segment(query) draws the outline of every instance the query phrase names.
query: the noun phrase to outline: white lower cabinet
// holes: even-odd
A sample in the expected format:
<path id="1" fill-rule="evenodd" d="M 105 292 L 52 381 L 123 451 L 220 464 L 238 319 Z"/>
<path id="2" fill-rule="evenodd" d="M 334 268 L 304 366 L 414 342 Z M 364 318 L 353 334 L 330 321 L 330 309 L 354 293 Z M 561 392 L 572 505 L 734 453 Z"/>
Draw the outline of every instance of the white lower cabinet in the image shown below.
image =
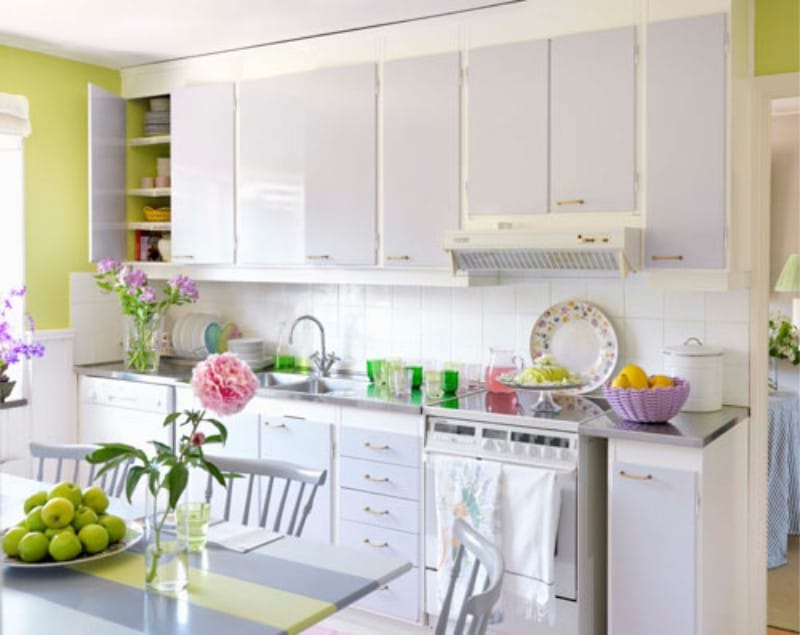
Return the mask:
<path id="1" fill-rule="evenodd" d="M 746 631 L 747 558 L 746 554 L 747 528 L 746 494 L 747 488 L 747 422 L 740 423 L 702 449 L 617 440 L 609 441 L 608 554 L 608 632 L 614 635 L 717 635 L 744 635 Z"/>
<path id="2" fill-rule="evenodd" d="M 422 525 L 421 484 L 422 416 L 343 408 L 341 414 L 339 457 L 339 508 L 338 543 L 358 549 L 412 561 L 413 567 L 409 572 L 385 585 L 357 603 L 357 607 L 409 621 L 419 621 L 422 607 L 421 546 Z"/>

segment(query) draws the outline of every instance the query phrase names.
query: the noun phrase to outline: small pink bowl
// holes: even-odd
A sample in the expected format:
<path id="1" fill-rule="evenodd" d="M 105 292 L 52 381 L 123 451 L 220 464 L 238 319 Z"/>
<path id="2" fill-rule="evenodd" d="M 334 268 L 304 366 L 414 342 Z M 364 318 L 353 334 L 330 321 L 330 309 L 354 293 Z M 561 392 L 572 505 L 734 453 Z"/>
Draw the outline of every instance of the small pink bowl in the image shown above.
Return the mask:
<path id="1" fill-rule="evenodd" d="M 629 388 L 614 388 L 607 384 L 603 386 L 604 395 L 614 411 L 623 419 L 641 423 L 659 423 L 666 422 L 677 414 L 688 398 L 690 386 L 686 380 L 673 376 L 674 386 L 665 388 L 651 388 L 638 390 Z"/>

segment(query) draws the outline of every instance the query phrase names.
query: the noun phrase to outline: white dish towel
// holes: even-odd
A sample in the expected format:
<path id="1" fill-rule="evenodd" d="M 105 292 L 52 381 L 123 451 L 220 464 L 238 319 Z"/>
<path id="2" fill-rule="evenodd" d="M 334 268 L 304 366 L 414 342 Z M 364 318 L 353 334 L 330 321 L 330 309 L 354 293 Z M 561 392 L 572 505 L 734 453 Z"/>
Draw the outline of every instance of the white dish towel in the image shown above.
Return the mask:
<path id="1" fill-rule="evenodd" d="M 437 526 L 437 582 L 439 601 L 442 602 L 447 592 L 453 561 L 456 551 L 452 535 L 452 526 L 455 518 L 462 518 L 484 537 L 502 548 L 501 509 L 501 465 L 497 462 L 454 457 L 436 456 L 434 466 Z M 451 606 L 460 607 L 473 559 L 465 556 Z M 482 588 L 483 580 L 481 575 L 476 584 L 476 589 Z"/>
<path id="2" fill-rule="evenodd" d="M 543 468 L 505 464 L 502 468 L 503 474 L 502 508 L 506 511 L 503 515 L 503 539 L 506 570 L 520 575 L 505 575 L 503 584 L 505 600 L 504 608 L 522 616 L 526 620 L 553 624 L 555 619 L 554 555 L 561 501 L 558 472 Z"/>

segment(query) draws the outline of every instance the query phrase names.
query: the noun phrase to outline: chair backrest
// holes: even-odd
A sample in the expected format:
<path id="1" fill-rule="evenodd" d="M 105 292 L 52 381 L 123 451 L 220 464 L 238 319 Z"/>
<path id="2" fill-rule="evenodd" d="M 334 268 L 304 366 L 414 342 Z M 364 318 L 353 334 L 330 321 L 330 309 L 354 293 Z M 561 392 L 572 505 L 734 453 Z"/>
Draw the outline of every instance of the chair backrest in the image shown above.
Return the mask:
<path id="1" fill-rule="evenodd" d="M 303 530 L 306 520 L 312 509 L 317 490 L 326 482 L 327 470 L 316 470 L 290 463 L 263 459 L 252 459 L 206 455 L 207 460 L 211 461 L 222 471 L 240 474 L 244 477 L 228 479 L 225 498 L 224 519 L 230 520 L 234 487 L 246 487 L 247 491 L 241 524 L 249 524 L 251 507 L 253 502 L 253 493 L 260 478 L 263 491 L 263 505 L 258 520 L 258 526 L 266 527 L 271 503 L 276 502 L 279 508 L 271 514 L 273 521 L 272 530 L 299 537 Z M 205 496 L 207 502 L 211 502 L 214 480 L 209 476 Z M 287 525 L 282 529 L 284 514 L 288 510 L 291 514 Z"/>
<path id="2" fill-rule="evenodd" d="M 475 558 L 469 577 L 461 607 L 458 612 L 453 635 L 483 635 L 486 630 L 489 616 L 500 595 L 504 568 L 504 563 L 501 551 L 477 532 L 468 524 L 460 518 L 453 522 L 453 536 L 459 545 L 453 564 L 447 591 L 436 626 L 435 635 L 444 635 L 447 628 L 456 582 L 460 574 L 465 551 L 470 552 Z M 485 569 L 486 577 L 483 590 L 476 593 L 475 586 L 481 565 Z M 472 619 L 467 626 L 468 615 Z"/>
<path id="3" fill-rule="evenodd" d="M 101 486 L 111 497 L 120 497 L 124 491 L 125 477 L 131 461 L 129 460 L 103 474 L 96 483 L 94 478 L 97 466 L 85 461 L 86 456 L 101 446 L 90 444 L 46 444 L 31 442 L 29 447 L 31 456 L 38 460 L 36 471 L 36 479 L 43 482 L 45 478 L 44 468 L 47 461 L 55 461 L 55 482 L 69 480 L 83 487 L 96 484 Z M 82 473 L 87 475 L 85 480 L 80 477 Z M 84 470 L 80 470 L 83 464 Z"/>

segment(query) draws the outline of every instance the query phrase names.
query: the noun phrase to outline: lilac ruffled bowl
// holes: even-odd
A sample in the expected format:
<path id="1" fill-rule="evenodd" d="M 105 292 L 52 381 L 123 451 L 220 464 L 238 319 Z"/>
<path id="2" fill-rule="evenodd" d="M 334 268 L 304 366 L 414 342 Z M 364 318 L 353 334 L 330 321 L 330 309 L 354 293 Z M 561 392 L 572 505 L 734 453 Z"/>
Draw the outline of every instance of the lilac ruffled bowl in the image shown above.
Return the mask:
<path id="1" fill-rule="evenodd" d="M 641 423 L 657 423 L 666 422 L 677 414 L 688 398 L 690 386 L 686 380 L 673 376 L 674 386 L 663 388 L 634 389 L 628 388 L 614 388 L 607 384 L 603 386 L 604 395 L 614 411 L 623 419 Z"/>

